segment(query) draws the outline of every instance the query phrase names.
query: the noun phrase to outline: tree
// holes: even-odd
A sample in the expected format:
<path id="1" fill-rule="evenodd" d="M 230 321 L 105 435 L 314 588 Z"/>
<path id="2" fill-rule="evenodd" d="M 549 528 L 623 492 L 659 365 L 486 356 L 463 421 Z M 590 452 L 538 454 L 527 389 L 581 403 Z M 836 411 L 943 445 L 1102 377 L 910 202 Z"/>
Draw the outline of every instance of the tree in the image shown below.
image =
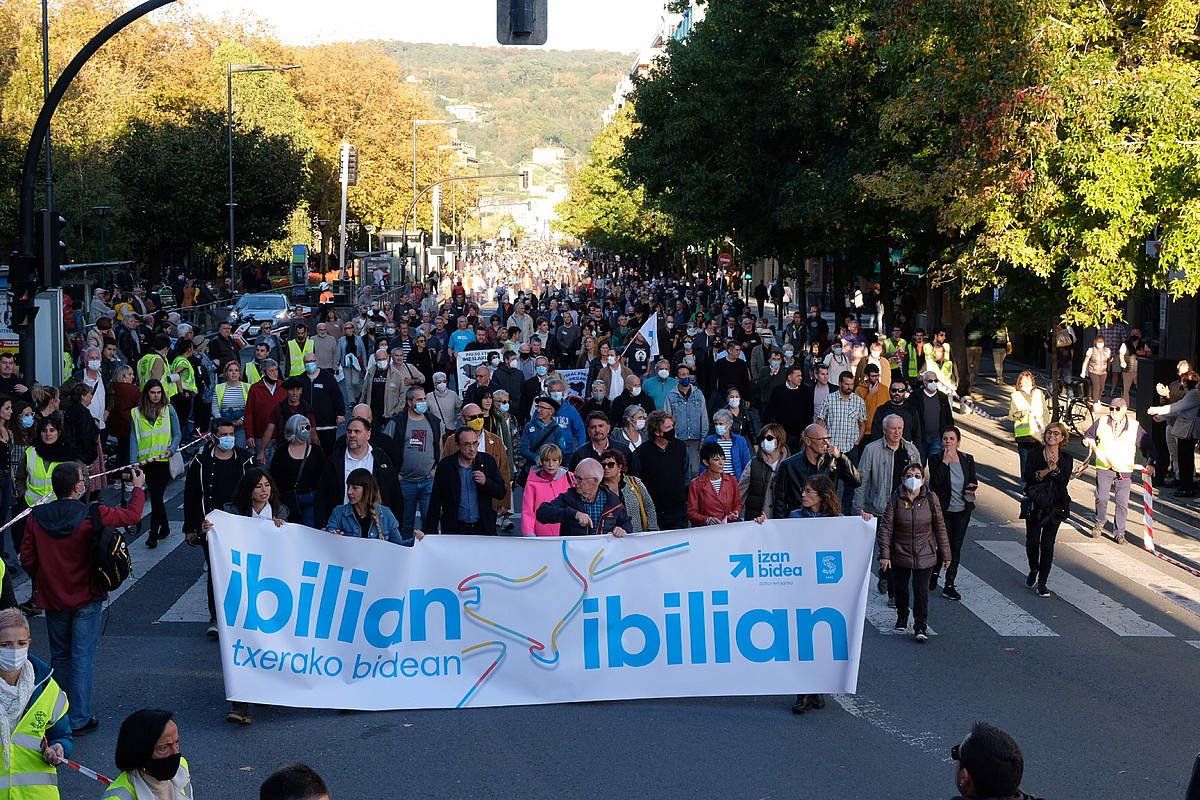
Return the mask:
<path id="1" fill-rule="evenodd" d="M 146 122 L 134 121 L 115 145 L 114 171 L 124 197 L 138 198 L 125 221 L 141 259 L 151 266 L 163 266 L 174 260 L 188 260 L 223 248 L 227 239 L 226 180 L 226 128 L 224 116 L 214 111 L 196 111 L 183 121 Z M 252 190 L 239 193 L 236 214 L 238 240 L 244 248 L 261 248 L 283 237 L 293 211 L 301 200 L 306 174 L 306 158 L 289 137 L 237 126 L 234 137 L 234 162 L 237 173 L 254 177 Z"/>
<path id="2" fill-rule="evenodd" d="M 600 133 L 591 144 L 588 161 L 571 177 L 568 198 L 556 208 L 560 216 L 556 229 L 607 252 L 651 254 L 661 250 L 670 242 L 673 227 L 669 218 L 646 201 L 644 188 L 634 183 L 618 163 L 626 141 L 634 128 L 632 109 L 626 106 Z"/>

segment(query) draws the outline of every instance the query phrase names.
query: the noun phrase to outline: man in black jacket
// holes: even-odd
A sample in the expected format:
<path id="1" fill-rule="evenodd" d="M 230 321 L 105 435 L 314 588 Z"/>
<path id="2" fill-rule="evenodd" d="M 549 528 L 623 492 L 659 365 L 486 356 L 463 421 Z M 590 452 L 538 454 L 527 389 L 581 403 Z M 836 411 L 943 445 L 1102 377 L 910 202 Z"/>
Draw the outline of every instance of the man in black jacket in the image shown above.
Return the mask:
<path id="1" fill-rule="evenodd" d="M 650 414 L 647 419 L 647 429 L 651 439 L 637 449 L 642 479 L 656 507 L 660 530 L 684 529 L 688 527 L 686 512 L 689 475 L 689 457 L 687 445 L 675 438 L 675 420 L 668 412 L 659 410 Z"/>
<path id="2" fill-rule="evenodd" d="M 804 428 L 811 423 L 814 415 L 814 404 L 812 387 L 803 384 L 803 366 L 795 364 L 787 368 L 787 376 L 785 382 L 774 389 L 768 401 L 766 420 L 782 425 L 787 433 L 787 444 L 790 452 L 799 452 L 802 443 L 801 439 Z"/>
<path id="3" fill-rule="evenodd" d="M 333 448 L 336 438 L 336 427 L 345 422 L 345 399 L 342 391 L 331 370 L 318 368 L 316 354 L 311 352 L 304 356 L 303 390 L 302 399 L 311 406 L 316 416 L 320 446 L 324 452 L 330 452 Z"/>
<path id="4" fill-rule="evenodd" d="M 207 590 L 210 619 L 207 635 L 213 639 L 217 636 L 215 600 L 206 538 L 202 529 L 202 523 L 206 515 L 213 510 L 221 509 L 234 495 L 234 491 L 247 470 L 254 465 L 254 454 L 234 444 L 235 428 L 231 420 L 219 418 L 210 423 L 211 440 L 189 465 L 185 473 L 183 531 L 189 545 L 202 547 L 208 570 Z"/>
<path id="5" fill-rule="evenodd" d="M 937 374 L 931 370 L 922 373 L 923 390 L 913 393 L 908 402 L 921 423 L 921 437 L 913 441 L 918 447 L 923 463 L 927 463 L 930 457 L 942 453 L 941 433 L 945 428 L 953 424 L 953 415 L 948 396 L 939 390 Z"/>
<path id="6" fill-rule="evenodd" d="M 437 417 L 430 412 L 424 388 L 418 384 L 407 389 L 404 408 L 389 421 L 386 429 L 395 444 L 396 460 L 400 491 L 404 499 L 405 515 L 400 521 L 402 538 L 411 539 L 415 528 L 415 516 L 419 509 L 423 521 L 427 517 L 432 490 L 434 472 L 441 455 L 442 426 Z"/>
<path id="7" fill-rule="evenodd" d="M 816 474 L 826 474 L 836 483 L 842 480 L 847 487 L 856 488 L 861 484 L 860 474 L 847 455 L 832 445 L 825 427 L 819 423 L 813 423 L 806 428 L 803 435 L 804 448 L 797 454 L 788 458 L 779 467 L 774 490 L 771 519 L 787 519 L 793 511 L 801 507 L 801 494 L 808 478 Z"/>
<path id="8" fill-rule="evenodd" d="M 503 354 L 504 361 L 492 374 L 491 381 L 494 390 L 503 390 L 508 392 L 511 410 L 517 411 L 523 407 L 523 392 L 525 381 L 525 376 L 518 364 L 518 357 L 516 352 L 508 352 Z"/>
<path id="9" fill-rule="evenodd" d="M 403 518 L 403 500 L 399 490 L 396 468 L 386 450 L 371 444 L 371 422 L 360 417 L 353 417 L 347 425 L 345 438 L 338 440 L 329 456 L 318 493 L 315 508 L 315 527 L 323 528 L 334 508 L 346 502 L 346 476 L 355 468 L 365 468 L 372 472 L 380 489 L 382 503 L 390 508 L 398 520 Z"/>
<path id="10" fill-rule="evenodd" d="M 599 461 L 589 458 L 579 462 L 574 471 L 576 485 L 554 499 L 544 503 L 536 510 L 537 520 L 544 524 L 560 524 L 560 536 L 568 536 L 612 533 L 616 537 L 626 536 L 630 525 L 630 519 L 620 496 L 609 493 L 600 485 L 603 477 L 603 469 Z"/>
<path id="11" fill-rule="evenodd" d="M 454 432 L 458 452 L 440 460 L 435 471 L 428 518 L 422 524 L 425 533 L 497 535 L 496 514 L 492 502 L 505 496 L 505 483 L 494 458 L 479 449 L 480 433 L 470 428 L 463 427 Z"/>

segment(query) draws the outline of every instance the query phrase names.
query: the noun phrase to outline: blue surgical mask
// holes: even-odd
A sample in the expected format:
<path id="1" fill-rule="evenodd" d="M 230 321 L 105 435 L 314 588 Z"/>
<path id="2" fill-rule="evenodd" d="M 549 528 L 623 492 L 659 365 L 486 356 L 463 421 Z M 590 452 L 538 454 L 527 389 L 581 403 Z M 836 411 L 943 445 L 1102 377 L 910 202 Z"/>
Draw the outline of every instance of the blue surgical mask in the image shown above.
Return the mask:
<path id="1" fill-rule="evenodd" d="M 21 426 L 26 429 L 29 429 L 33 427 L 35 421 L 33 416 L 23 416 L 20 418 L 21 422 Z"/>
<path id="2" fill-rule="evenodd" d="M 564 393 L 560 391 L 556 391 L 550 393 L 551 398 L 560 403 L 562 402 L 564 397 Z"/>
<path id="3" fill-rule="evenodd" d="M 318 365 L 314 362 L 307 362 L 304 366 L 306 371 L 310 373 L 315 373 L 318 369 Z"/>
<path id="4" fill-rule="evenodd" d="M 510 410 L 510 403 L 506 402 L 500 403 L 500 409 L 502 412 L 507 414 Z"/>
<path id="5" fill-rule="evenodd" d="M 235 445 L 235 439 L 234 435 L 223 435 L 217 438 L 217 445 L 220 450 L 224 451 L 228 451 L 233 449 Z"/>
<path id="6" fill-rule="evenodd" d="M 678 380 L 680 386 L 686 388 L 692 386 L 692 379 L 689 377 L 683 377 Z"/>
<path id="7" fill-rule="evenodd" d="M 428 410 L 429 406 L 427 401 L 422 400 L 414 403 L 414 408 L 418 414 L 425 414 Z"/>
<path id="8" fill-rule="evenodd" d="M 540 377 L 547 375 L 549 369 L 545 366 L 540 365 L 535 368 L 536 374 Z"/>

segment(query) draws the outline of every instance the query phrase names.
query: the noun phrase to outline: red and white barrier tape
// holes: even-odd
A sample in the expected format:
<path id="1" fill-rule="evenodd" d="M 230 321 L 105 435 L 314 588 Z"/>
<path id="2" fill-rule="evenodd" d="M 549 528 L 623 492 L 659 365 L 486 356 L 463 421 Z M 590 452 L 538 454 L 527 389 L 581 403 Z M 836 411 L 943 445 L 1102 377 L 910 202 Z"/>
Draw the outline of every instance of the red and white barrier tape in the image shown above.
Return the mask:
<path id="1" fill-rule="evenodd" d="M 105 786 L 111 785 L 113 781 L 109 778 L 98 772 L 69 759 L 64 759 L 60 762 L 60 766 L 66 766 L 74 770 L 85 777 L 92 779 Z"/>

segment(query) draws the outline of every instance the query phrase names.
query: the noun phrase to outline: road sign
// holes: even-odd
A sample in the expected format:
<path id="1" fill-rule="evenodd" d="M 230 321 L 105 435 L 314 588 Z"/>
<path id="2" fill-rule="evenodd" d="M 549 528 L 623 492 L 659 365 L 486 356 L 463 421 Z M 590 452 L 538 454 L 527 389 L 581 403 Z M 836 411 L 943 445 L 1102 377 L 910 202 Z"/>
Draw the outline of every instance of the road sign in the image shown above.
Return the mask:
<path id="1" fill-rule="evenodd" d="M 727 252 L 723 252 L 718 255 L 717 261 L 719 266 L 723 268 L 728 268 L 732 266 L 734 262 L 733 254 Z"/>

